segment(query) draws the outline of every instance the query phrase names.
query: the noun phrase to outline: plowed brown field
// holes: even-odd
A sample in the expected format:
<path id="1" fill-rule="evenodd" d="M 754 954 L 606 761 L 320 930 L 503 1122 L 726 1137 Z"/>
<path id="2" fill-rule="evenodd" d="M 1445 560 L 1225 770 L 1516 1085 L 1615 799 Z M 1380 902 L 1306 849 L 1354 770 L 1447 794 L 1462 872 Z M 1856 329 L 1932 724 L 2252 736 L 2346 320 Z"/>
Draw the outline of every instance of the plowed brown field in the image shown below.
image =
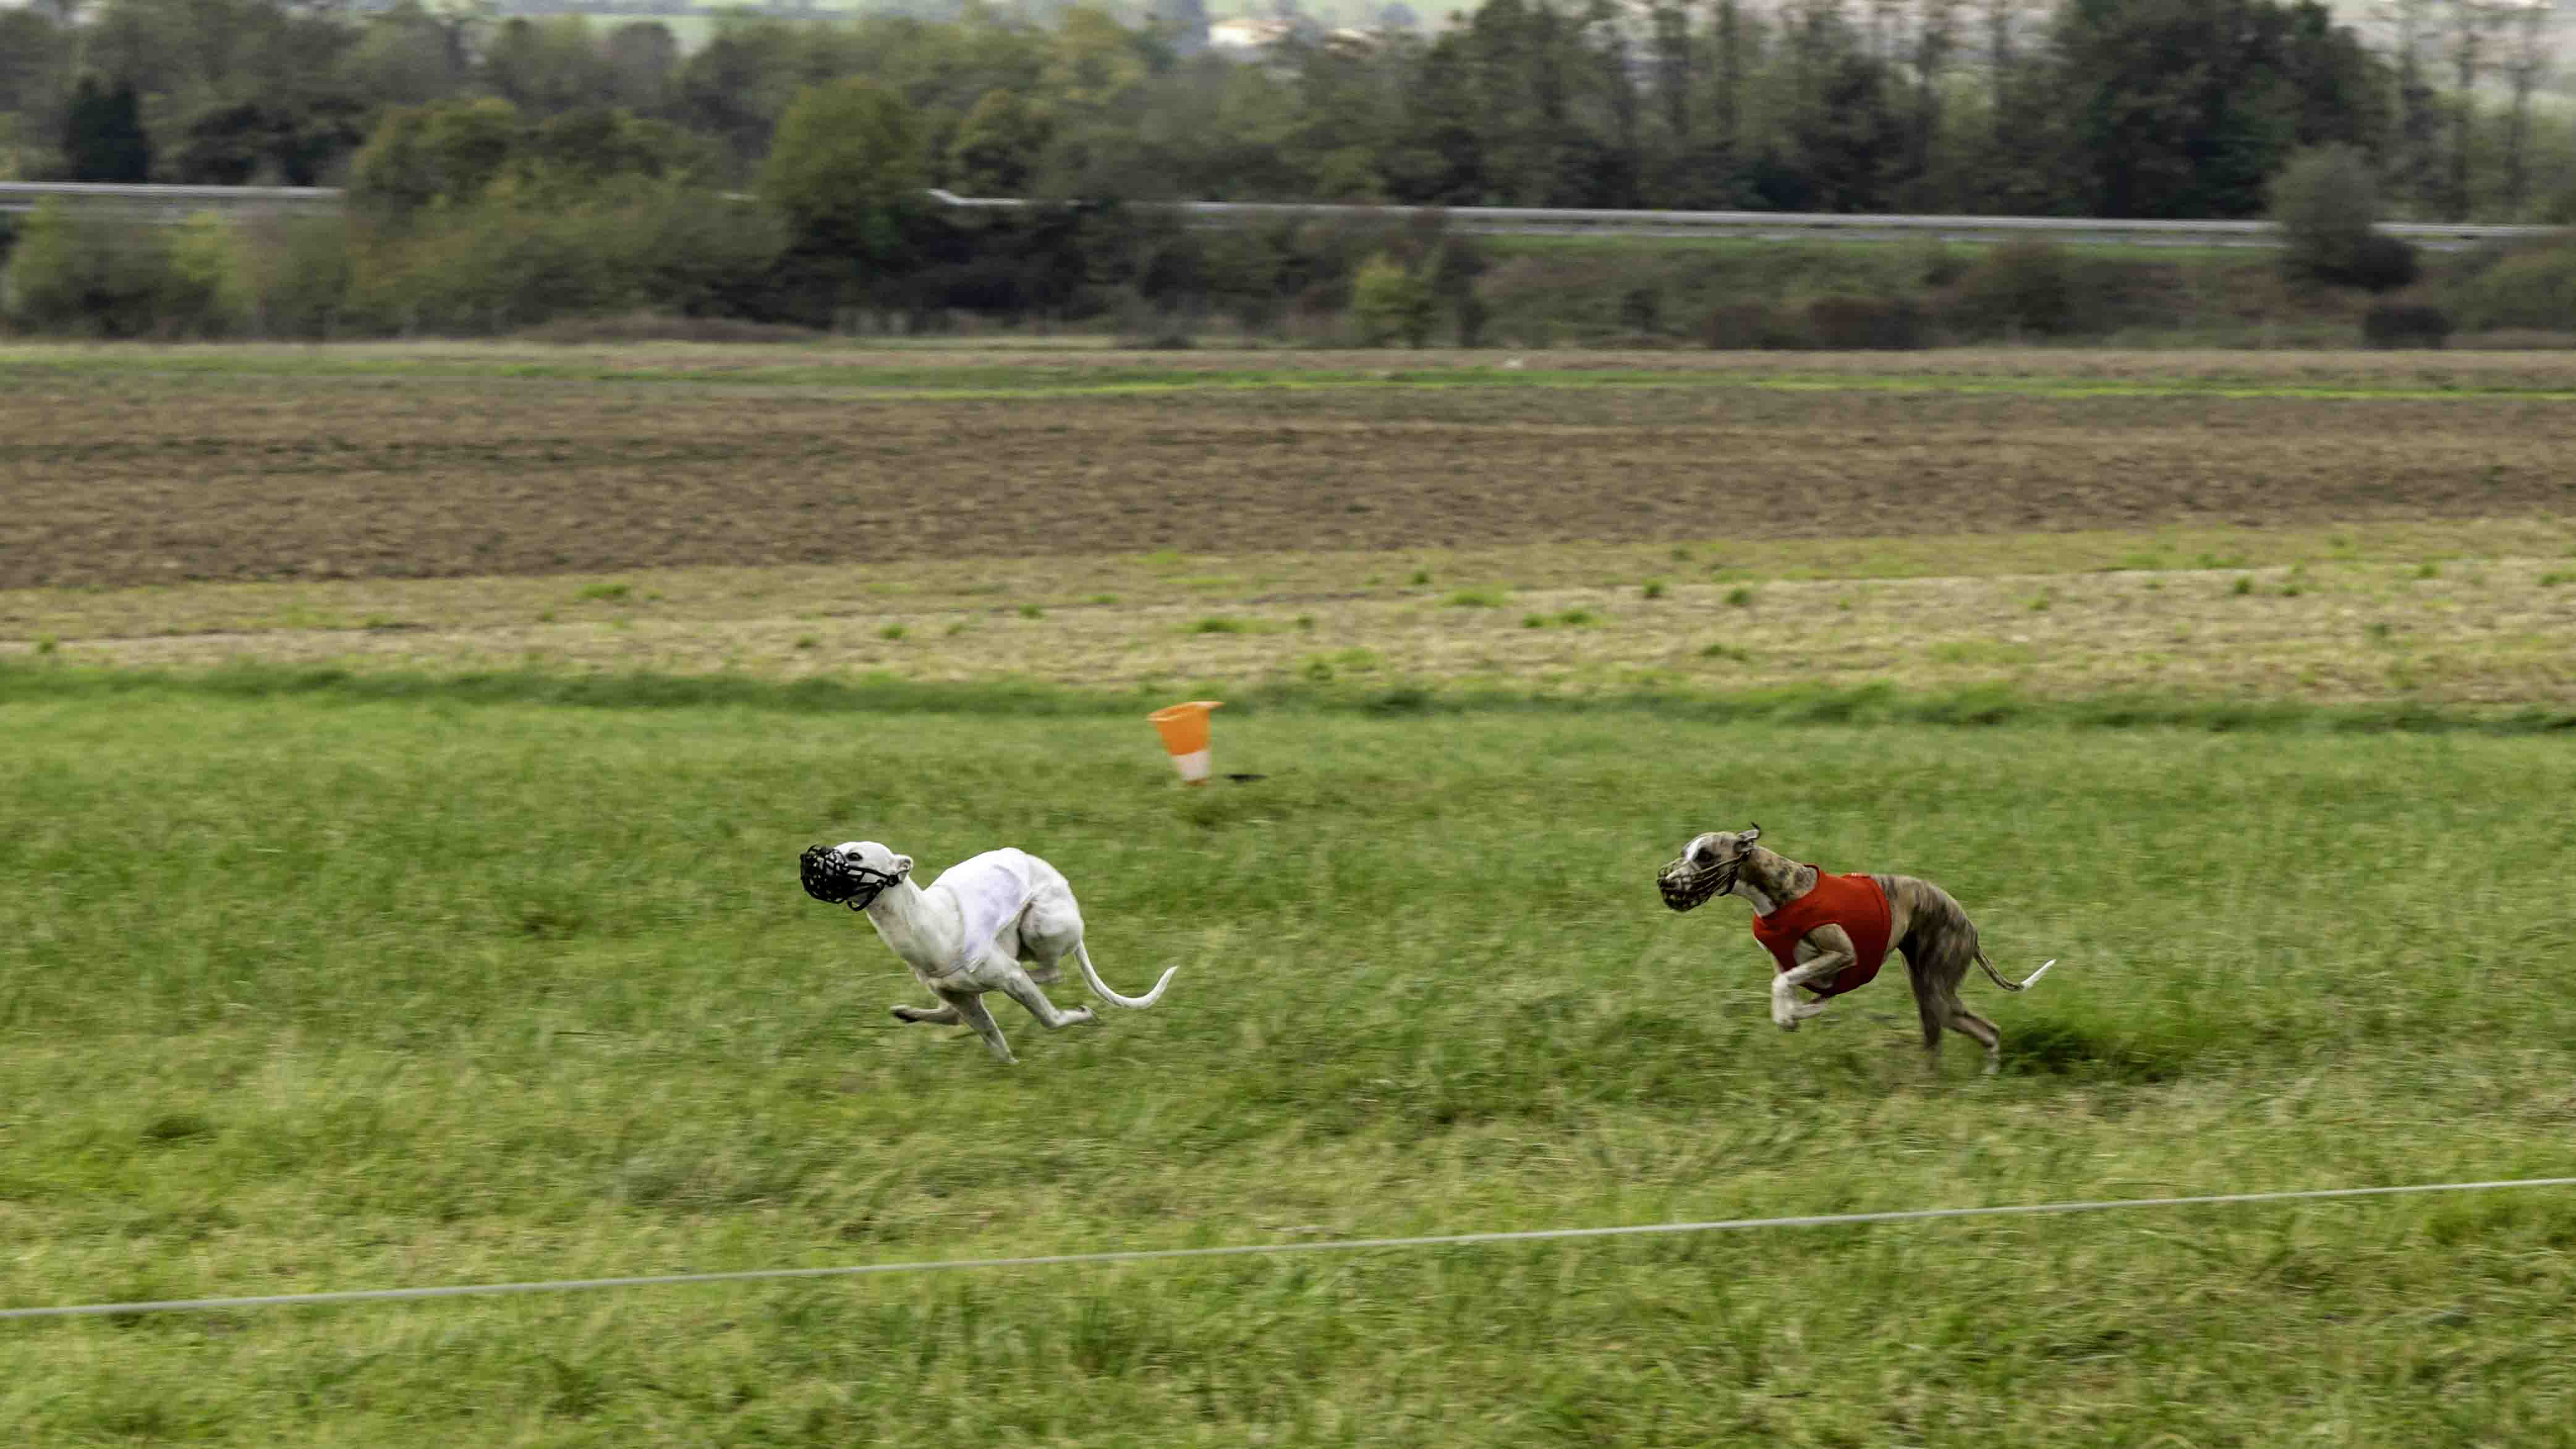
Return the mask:
<path id="1" fill-rule="evenodd" d="M 1804 538 L 2517 516 L 2576 508 L 2576 404 L 2526 397 L 2069 396 L 1766 389 L 1717 383 L 1623 387 L 1386 386 L 959 399 L 843 389 L 507 378 L 168 374 L 22 374 L 0 396 L 0 589 L 300 577 L 398 578 L 1092 553 L 1486 548 L 1538 542 Z"/>
<path id="2" fill-rule="evenodd" d="M 1866 359 L 1555 355 L 1524 371 L 1442 357 L 694 349 L 73 350 L 0 357 L 0 651 L 142 665 L 257 658 L 396 668 L 578 667 L 1142 684 L 1147 681 L 1473 679 L 1546 689 L 1642 679 L 1719 688 L 1864 683 L 2362 700 L 2398 695 L 2481 703 L 2576 701 L 2576 358 L 2177 356 L 2023 352 Z"/>

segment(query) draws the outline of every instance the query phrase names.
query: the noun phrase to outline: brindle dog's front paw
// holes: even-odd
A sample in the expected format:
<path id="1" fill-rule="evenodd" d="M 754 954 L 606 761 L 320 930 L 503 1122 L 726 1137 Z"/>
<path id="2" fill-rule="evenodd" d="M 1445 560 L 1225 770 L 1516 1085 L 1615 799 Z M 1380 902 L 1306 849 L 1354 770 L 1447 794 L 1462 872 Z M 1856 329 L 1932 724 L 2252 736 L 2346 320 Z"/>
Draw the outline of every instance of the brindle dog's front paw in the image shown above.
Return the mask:
<path id="1" fill-rule="evenodd" d="M 897 1005 L 890 1008 L 890 1013 L 898 1022 L 911 1023 L 919 1021 L 919 1014 L 916 1008 L 901 1005 Z"/>

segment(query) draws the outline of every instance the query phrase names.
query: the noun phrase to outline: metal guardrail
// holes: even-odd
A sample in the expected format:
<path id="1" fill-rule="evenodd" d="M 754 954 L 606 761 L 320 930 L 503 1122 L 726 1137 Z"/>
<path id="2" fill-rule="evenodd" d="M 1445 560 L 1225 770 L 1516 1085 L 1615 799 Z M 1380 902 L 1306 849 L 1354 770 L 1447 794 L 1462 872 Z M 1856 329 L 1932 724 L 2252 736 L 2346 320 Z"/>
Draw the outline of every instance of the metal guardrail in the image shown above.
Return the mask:
<path id="1" fill-rule="evenodd" d="M 82 213 L 156 222 L 176 221 L 205 210 L 230 215 L 333 214 L 341 208 L 344 196 L 339 188 L 303 187 L 0 182 L 0 212 L 28 213 L 47 200 L 57 200 Z"/>
<path id="2" fill-rule="evenodd" d="M 1139 204 L 1139 209 L 1176 211 L 1198 226 L 1221 227 L 1296 219 L 1340 220 L 1399 224 L 1436 211 L 1450 230 L 1487 235 L 1688 237 L 1769 240 L 1889 241 L 1911 239 L 1982 242 L 2037 236 L 2068 242 L 2200 247 L 2272 247 L 2278 234 L 2268 221 L 2130 220 L 1954 215 L 1867 215 L 1742 211 L 1601 210 L 1556 208 L 1364 206 L 1337 204 L 1181 202 Z M 209 209 L 227 215 L 329 214 L 343 205 L 338 188 L 183 186 L 0 182 L 0 212 L 25 212 L 53 197 L 83 212 L 166 223 Z M 2548 234 L 2556 227 L 2390 222 L 2379 229 L 2430 250 L 2459 250 L 2484 242 Z M 960 211 L 1017 211 L 1042 204 L 1022 198 L 969 197 L 933 188 L 928 194 L 944 206 Z"/>
<path id="3" fill-rule="evenodd" d="M 2267 220 L 2125 220 L 1963 215 L 1875 215 L 1741 211 L 1598 210 L 1557 208 L 1362 206 L 1329 204 L 1184 202 L 1160 204 L 1211 226 L 1309 218 L 1400 223 L 1436 211 L 1450 230 L 1493 235 L 1610 235 L 1768 240 L 1810 239 L 1861 241 L 1916 239 L 1995 241 L 2037 235 L 2058 240 L 2156 245 L 2271 247 L 2280 244 L 2276 229 Z M 2387 223 L 2380 230 L 2434 250 L 2460 249 L 2488 241 L 2542 235 L 2559 229 L 2524 225 L 2428 223 Z M 929 194 L 944 205 L 960 210 L 1019 210 L 1037 204 L 1023 199 L 966 197 L 934 188 Z"/>

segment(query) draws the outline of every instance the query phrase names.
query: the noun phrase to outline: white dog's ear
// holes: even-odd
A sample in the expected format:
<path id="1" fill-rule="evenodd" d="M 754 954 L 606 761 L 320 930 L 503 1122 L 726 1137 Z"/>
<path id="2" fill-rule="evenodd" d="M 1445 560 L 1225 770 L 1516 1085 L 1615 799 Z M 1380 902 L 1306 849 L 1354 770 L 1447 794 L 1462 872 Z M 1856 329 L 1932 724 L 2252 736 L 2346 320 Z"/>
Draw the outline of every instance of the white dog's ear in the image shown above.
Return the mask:
<path id="1" fill-rule="evenodd" d="M 908 878 L 914 867 L 914 861 L 909 855 L 898 854 L 893 857 L 894 872 L 898 879 Z"/>

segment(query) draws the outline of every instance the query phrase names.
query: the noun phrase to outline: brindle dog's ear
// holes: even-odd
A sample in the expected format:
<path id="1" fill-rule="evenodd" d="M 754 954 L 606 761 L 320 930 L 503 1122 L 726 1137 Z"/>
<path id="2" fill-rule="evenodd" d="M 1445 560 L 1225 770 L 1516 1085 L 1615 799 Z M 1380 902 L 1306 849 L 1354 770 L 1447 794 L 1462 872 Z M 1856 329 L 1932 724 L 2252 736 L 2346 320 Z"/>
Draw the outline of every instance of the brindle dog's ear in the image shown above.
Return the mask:
<path id="1" fill-rule="evenodd" d="M 1761 830 L 1758 824 L 1752 824 L 1739 838 L 1739 845 L 1748 847 L 1754 844 L 1760 838 Z"/>

